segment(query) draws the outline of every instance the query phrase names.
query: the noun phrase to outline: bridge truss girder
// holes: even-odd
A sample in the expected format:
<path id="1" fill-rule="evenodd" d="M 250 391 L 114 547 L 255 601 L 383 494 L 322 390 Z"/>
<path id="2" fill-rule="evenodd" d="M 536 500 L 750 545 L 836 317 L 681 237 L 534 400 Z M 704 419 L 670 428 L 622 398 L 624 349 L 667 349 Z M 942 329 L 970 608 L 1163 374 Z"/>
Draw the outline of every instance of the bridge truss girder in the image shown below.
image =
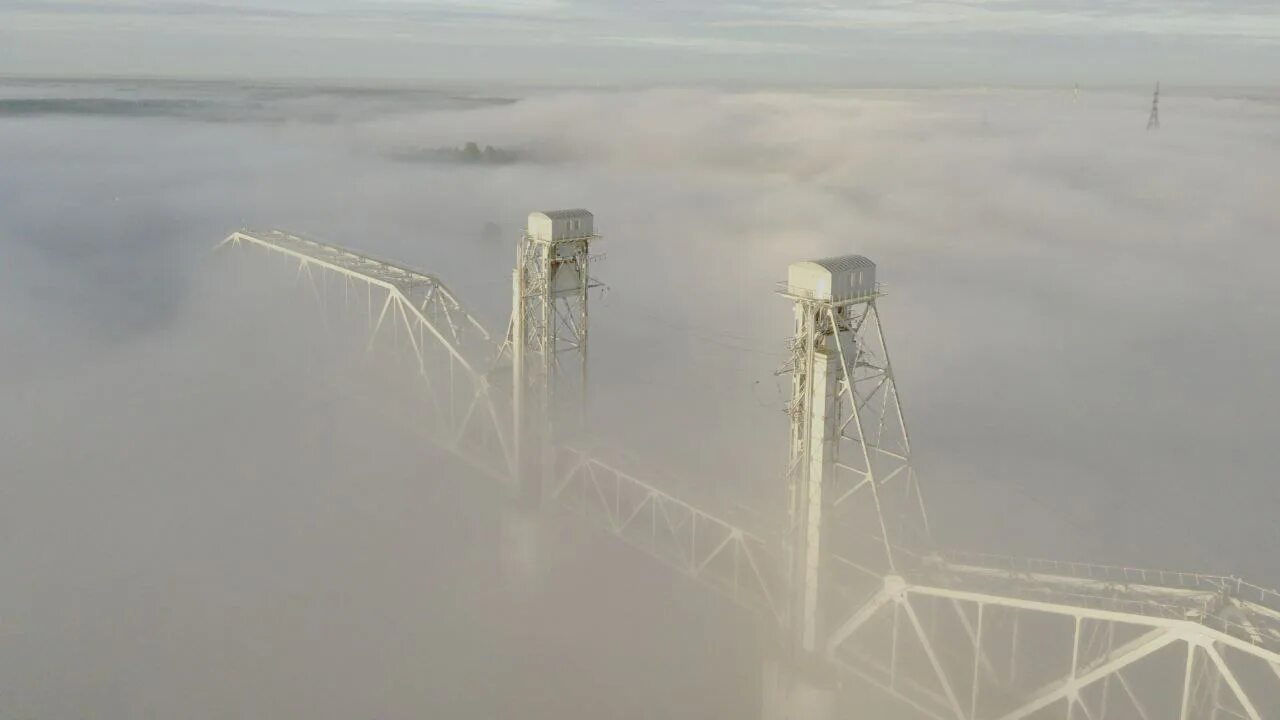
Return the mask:
<path id="1" fill-rule="evenodd" d="M 550 496 L 558 504 L 671 568 L 719 592 L 737 604 L 765 614 L 775 622 L 782 621 L 784 595 L 775 542 L 728 521 L 578 449 L 563 447 L 556 449 L 555 483 Z"/>
<path id="2" fill-rule="evenodd" d="M 363 307 L 369 352 L 389 343 L 389 351 L 410 363 L 426 398 L 425 426 L 432 440 L 491 475 L 510 481 L 514 466 L 509 403 L 488 375 L 494 344 L 492 336 L 439 278 L 363 254 L 280 231 L 235 231 L 223 241 L 222 246 L 259 248 L 296 264 L 295 281 L 306 285 L 323 312 L 338 306 L 349 315 Z"/>
<path id="3" fill-rule="evenodd" d="M 341 308 L 360 311 L 369 350 L 381 345 L 411 365 L 427 397 L 427 432 L 432 441 L 488 474 L 514 486 L 516 454 L 510 399 L 495 389 L 509 387 L 514 342 L 511 332 L 500 345 L 437 277 L 366 255 L 292 234 L 274 231 L 239 231 L 225 238 L 221 246 L 259 248 L 288 260 L 296 283 L 304 285 L 322 312 L 334 311 L 336 290 L 325 281 L 336 277 L 341 284 Z M 547 499 L 669 566 L 726 595 L 734 602 L 777 618 L 781 610 L 781 582 L 773 543 L 763 537 L 576 448 L 558 444 L 548 449 L 551 474 Z M 571 308 L 580 319 L 568 332 L 533 334 L 565 345 L 566 351 L 577 354 L 586 337 L 585 302 Z M 586 280 L 581 291 L 600 286 L 586 275 L 587 243 L 582 243 L 582 252 L 570 256 Z M 543 294 L 541 273 L 532 273 L 534 279 L 518 297 Z M 571 388 L 576 400 L 582 385 L 572 381 L 558 387 Z"/>
<path id="4" fill-rule="evenodd" d="M 1015 720 L 1056 717 L 1076 720 L 1180 718 L 1272 720 L 1280 716 L 1280 655 L 1250 641 L 1192 620 L 916 584 L 905 578 L 890 575 L 881 590 L 830 635 L 826 654 L 835 664 L 915 708 L 922 716 L 942 720 Z"/>
<path id="5" fill-rule="evenodd" d="M 826 518 L 818 577 L 824 607 L 818 653 L 851 680 L 879 688 L 925 717 L 946 720 L 1015 720 L 1052 717 L 1080 720 L 1180 718 L 1280 720 L 1280 595 L 1234 578 L 938 552 L 910 541 L 930 538 L 918 484 L 909 462 L 910 446 L 874 299 L 853 312 L 811 307 L 799 316 L 791 363 L 802 387 L 821 351 L 835 352 L 828 369 L 839 376 L 830 397 L 839 407 Z M 496 478 L 511 482 L 516 470 L 511 398 L 493 389 L 506 387 L 499 344 L 438 279 L 382 260 L 286 233 L 241 231 L 228 236 L 223 245 L 259 247 L 285 259 L 322 308 L 331 310 L 338 283 L 345 308 L 362 309 L 371 348 L 385 346 L 409 359 L 425 391 L 430 439 Z M 578 449 L 554 445 L 550 499 L 676 570 L 789 628 L 795 610 L 794 569 L 783 558 L 794 552 L 795 524 L 784 541 L 755 533 Z M 811 405 L 792 402 L 793 419 L 812 416 Z M 796 430 L 794 438 L 812 439 L 813 426 Z M 798 482 L 796 454 L 788 476 Z"/>

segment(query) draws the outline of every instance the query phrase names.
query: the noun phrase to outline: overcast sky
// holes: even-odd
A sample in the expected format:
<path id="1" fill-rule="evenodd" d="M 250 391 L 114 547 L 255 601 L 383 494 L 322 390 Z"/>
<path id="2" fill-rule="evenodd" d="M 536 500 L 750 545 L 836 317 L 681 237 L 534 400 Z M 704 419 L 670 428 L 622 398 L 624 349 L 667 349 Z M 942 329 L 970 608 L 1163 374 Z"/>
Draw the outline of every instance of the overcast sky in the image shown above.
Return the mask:
<path id="1" fill-rule="evenodd" d="M 97 0 L 0 0 L 0 75 L 66 75 L 227 76 L 525 81 L 542 83 L 716 81 L 858 84 L 1145 84 L 1159 78 L 1172 84 L 1259 85 L 1280 81 L 1280 4 L 1270 0 L 984 0 L 803 2 L 799 0 L 701 0 L 683 3 L 654 0 Z"/>

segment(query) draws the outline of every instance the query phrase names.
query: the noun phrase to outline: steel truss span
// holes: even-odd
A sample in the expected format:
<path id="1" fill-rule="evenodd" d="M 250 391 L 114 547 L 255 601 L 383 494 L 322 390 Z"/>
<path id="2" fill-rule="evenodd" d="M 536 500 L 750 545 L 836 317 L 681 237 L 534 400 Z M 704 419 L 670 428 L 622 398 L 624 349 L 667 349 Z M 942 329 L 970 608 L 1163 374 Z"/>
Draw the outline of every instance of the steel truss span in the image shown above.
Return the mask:
<path id="1" fill-rule="evenodd" d="M 293 276 L 322 311 L 356 310 L 367 334 L 365 349 L 381 347 L 405 356 L 425 396 L 426 431 L 430 439 L 473 466 L 515 488 L 517 449 L 513 442 L 513 410 L 510 391 L 513 371 L 511 332 L 499 343 L 437 277 L 359 252 L 285 232 L 241 230 L 228 236 L 219 247 L 260 249 L 285 259 Z M 677 567 L 702 583 L 730 591 L 731 598 L 744 605 L 777 613 L 777 559 L 766 555 L 777 543 L 767 543 L 753 533 L 621 471 L 578 448 L 557 445 L 546 453 L 557 474 L 549 484 L 548 500 L 609 531 L 668 566 Z M 660 513 L 671 536 L 665 539 L 655 532 L 645 543 L 636 541 L 640 513 L 655 526 L 647 511 Z M 637 496 L 646 504 L 629 522 L 611 522 Z M 584 504 L 581 491 L 589 484 L 593 492 L 607 492 L 611 500 Z M 546 377 L 533 376 L 531 383 L 546 383 Z M 562 342 L 566 334 L 544 333 Z M 568 335 L 577 349 L 579 334 Z M 581 394 L 581 384 L 570 387 Z"/>
<path id="2" fill-rule="evenodd" d="M 832 661 L 934 718 L 996 718 L 1004 720 L 1049 717 L 1100 718 L 1275 718 L 1280 706 L 1280 655 L 1241 637 L 1214 628 L 1202 621 L 1146 612 L 1104 609 L 1105 603 L 1028 600 L 1040 590 L 1040 580 L 1010 579 L 986 592 L 961 589 L 944 581 L 930 584 L 889 575 L 882 589 L 831 632 L 826 650 Z M 1113 590 L 1109 602 L 1125 604 L 1125 594 L 1162 596 L 1168 588 L 1132 587 Z"/>
<path id="3" fill-rule="evenodd" d="M 779 536 L 753 531 L 569 443 L 571 421 L 552 434 L 548 413 L 555 407 L 582 418 L 586 411 L 587 290 L 597 284 L 586 274 L 592 235 L 587 211 L 535 213 L 551 234 L 550 251 L 533 227 L 521 240 L 513 286 L 513 316 L 505 338 L 492 336 L 437 277 L 349 250 L 280 231 L 232 233 L 223 245 L 260 248 L 288 261 L 291 272 L 327 312 L 337 305 L 326 296 L 341 291 L 344 306 L 360 309 L 369 347 L 391 344 L 420 384 L 429 438 L 521 493 L 521 467 L 536 479 L 542 507 L 559 507 L 758 614 L 776 631 L 788 670 L 781 697 L 816 665 L 828 668 L 844 695 L 878 691 L 897 702 L 903 716 L 947 720 L 1158 720 L 1280 720 L 1280 594 L 1233 577 L 945 551 L 932 536 L 920 483 L 913 468 L 907 426 L 877 303 L 885 295 L 870 261 L 857 255 L 796 264 L 779 293 L 793 303 L 796 325 L 783 371 L 792 377 L 787 519 Z M 573 353 L 573 374 L 553 382 L 562 353 Z"/>
<path id="4" fill-rule="evenodd" d="M 780 620 L 782 616 L 783 586 L 779 572 L 780 562 L 774 551 L 777 544 L 711 514 L 690 503 L 579 450 L 566 447 L 557 450 L 555 501 L 670 567 L 728 596 L 732 601 Z"/>
<path id="5" fill-rule="evenodd" d="M 343 308 L 363 305 L 366 312 L 369 351 L 389 335 L 395 350 L 408 354 L 415 369 L 418 383 L 427 397 L 426 425 L 432 440 L 494 476 L 510 478 L 514 461 L 509 414 L 503 388 L 495 387 L 487 372 L 494 355 L 493 337 L 438 278 L 360 253 L 281 231 L 243 231 L 231 234 L 221 244 L 232 247 L 249 246 L 279 255 L 296 264 L 295 280 L 304 283 L 322 309 L 333 307 L 334 284 L 339 282 Z"/>

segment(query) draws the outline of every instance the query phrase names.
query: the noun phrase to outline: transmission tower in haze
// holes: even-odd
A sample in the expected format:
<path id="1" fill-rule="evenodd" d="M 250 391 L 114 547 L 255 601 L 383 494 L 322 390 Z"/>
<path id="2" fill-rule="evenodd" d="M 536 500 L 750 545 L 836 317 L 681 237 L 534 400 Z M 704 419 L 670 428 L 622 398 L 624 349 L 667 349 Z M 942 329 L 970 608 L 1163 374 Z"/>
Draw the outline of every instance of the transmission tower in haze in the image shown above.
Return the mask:
<path id="1" fill-rule="evenodd" d="M 1152 105 L 1146 129 L 1149 131 L 1159 129 L 1160 125 L 1159 116 L 1159 102 L 1160 86 L 1158 82 L 1153 97 Z"/>

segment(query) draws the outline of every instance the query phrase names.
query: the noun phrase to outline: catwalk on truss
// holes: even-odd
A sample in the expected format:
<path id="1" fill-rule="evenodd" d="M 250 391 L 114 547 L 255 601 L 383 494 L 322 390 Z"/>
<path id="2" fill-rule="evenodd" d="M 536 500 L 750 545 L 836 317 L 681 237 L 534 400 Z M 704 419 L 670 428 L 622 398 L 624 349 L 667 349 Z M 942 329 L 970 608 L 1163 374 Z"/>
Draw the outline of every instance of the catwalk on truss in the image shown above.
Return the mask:
<path id="1" fill-rule="evenodd" d="M 590 212 L 579 210 L 533 213 L 519 243 L 512 283 L 512 317 L 505 337 L 489 333 L 438 278 L 365 255 L 282 232 L 236 232 L 224 244 L 262 248 L 284 259 L 326 309 L 326 294 L 340 292 L 368 328 L 370 346 L 401 354 L 423 392 L 427 431 L 433 440 L 503 482 L 536 513 L 562 508 L 758 614 L 778 651 L 765 656 L 764 712 L 768 717 L 835 717 L 843 696 L 873 687 L 897 700 L 910 717 L 958 720 L 1178 718 L 1280 720 L 1280 594 L 1231 577 L 971 554 L 941 549 L 932 534 L 879 306 L 886 293 L 871 259 L 852 255 L 794 263 L 777 292 L 791 303 L 795 324 L 783 370 L 791 376 L 790 426 L 783 530 L 776 535 L 753 528 L 633 472 L 601 451 L 580 446 L 577 431 L 587 413 L 587 359 L 591 245 L 598 239 Z"/>

